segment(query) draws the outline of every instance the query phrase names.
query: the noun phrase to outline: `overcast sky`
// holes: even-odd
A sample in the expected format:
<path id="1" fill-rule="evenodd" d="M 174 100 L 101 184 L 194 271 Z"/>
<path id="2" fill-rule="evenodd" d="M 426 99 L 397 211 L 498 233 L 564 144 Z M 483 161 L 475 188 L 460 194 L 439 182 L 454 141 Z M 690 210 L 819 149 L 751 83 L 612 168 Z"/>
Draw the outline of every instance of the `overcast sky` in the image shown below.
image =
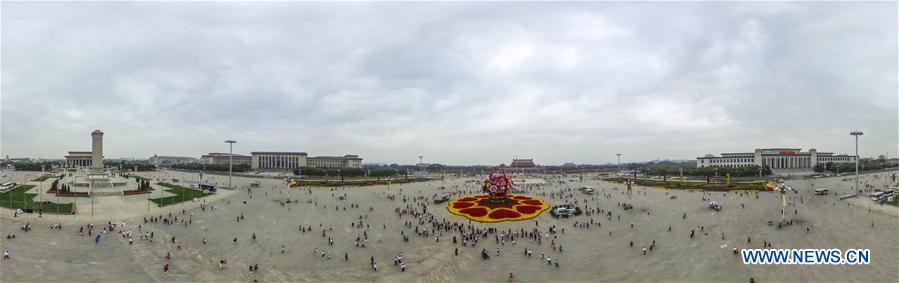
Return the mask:
<path id="1" fill-rule="evenodd" d="M 708 153 L 745 152 L 767 147 L 790 147 L 851 154 L 855 148 L 849 129 L 862 129 L 861 156 L 897 155 L 899 96 L 897 3 L 426 3 L 2 3 L 2 82 L 0 154 L 15 157 L 61 158 L 70 150 L 90 150 L 90 132 L 97 128 L 105 132 L 104 154 L 107 158 L 173 155 L 198 157 L 209 152 L 227 151 L 225 139 L 237 139 L 235 151 L 303 151 L 313 155 L 360 154 L 366 162 L 415 163 L 421 154 L 425 161 L 448 164 L 507 164 L 513 157 L 532 158 L 539 164 L 615 162 L 615 153 L 623 153 L 622 161 L 694 158 Z"/>

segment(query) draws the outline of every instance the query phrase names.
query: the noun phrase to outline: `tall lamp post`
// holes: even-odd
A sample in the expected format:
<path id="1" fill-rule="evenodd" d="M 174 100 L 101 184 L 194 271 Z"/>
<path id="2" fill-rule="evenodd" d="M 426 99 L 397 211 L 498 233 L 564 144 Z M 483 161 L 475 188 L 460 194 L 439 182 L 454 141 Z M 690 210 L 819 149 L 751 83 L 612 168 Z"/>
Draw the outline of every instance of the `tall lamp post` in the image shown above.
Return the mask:
<path id="1" fill-rule="evenodd" d="M 44 181 L 41 181 L 40 184 L 39 199 L 40 204 L 39 213 L 42 214 L 43 206 L 44 205 L 42 200 L 43 192 L 43 185 Z M 45 165 L 41 165 L 41 178 L 43 179 L 45 172 Z"/>
<path id="2" fill-rule="evenodd" d="M 622 154 L 621 153 L 617 153 L 616 156 L 617 156 L 618 170 L 620 174 L 621 170 L 620 158 Z"/>
<path id="3" fill-rule="evenodd" d="M 851 131 L 850 134 L 851 135 L 855 137 L 855 158 L 856 156 L 855 165 L 855 169 L 856 173 L 855 180 L 855 194 L 858 195 L 859 193 L 859 162 L 860 160 L 858 150 L 858 137 L 864 134 L 862 131 L 854 130 L 856 131 Z"/>
<path id="4" fill-rule="evenodd" d="M 228 185 L 229 189 L 232 188 L 232 180 L 231 182 L 232 174 L 233 154 L 233 144 L 237 142 L 234 140 L 227 140 L 224 142 L 229 144 L 229 181 Z"/>

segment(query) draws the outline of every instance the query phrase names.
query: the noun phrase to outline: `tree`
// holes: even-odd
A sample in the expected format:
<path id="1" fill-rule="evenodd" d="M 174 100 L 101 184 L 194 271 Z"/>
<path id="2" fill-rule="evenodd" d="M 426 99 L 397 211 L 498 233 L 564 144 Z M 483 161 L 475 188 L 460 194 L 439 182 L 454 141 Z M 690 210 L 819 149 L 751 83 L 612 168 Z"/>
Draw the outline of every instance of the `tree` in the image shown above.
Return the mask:
<path id="1" fill-rule="evenodd" d="M 42 167 L 44 169 L 49 170 L 53 167 L 53 163 L 47 162 L 18 162 L 13 164 L 16 171 L 42 171 Z"/>
<path id="2" fill-rule="evenodd" d="M 202 171 L 203 170 L 208 171 L 225 172 L 229 171 L 229 164 L 176 164 L 171 166 L 172 168 L 186 170 Z M 246 164 L 232 164 L 232 172 L 246 172 L 251 168 Z"/>
<path id="3" fill-rule="evenodd" d="M 826 165 L 825 164 L 817 163 L 813 168 L 814 171 L 820 173 L 825 171 L 826 169 Z"/>
<path id="4" fill-rule="evenodd" d="M 395 169 L 385 168 L 382 168 L 378 169 L 374 169 L 369 172 L 369 176 L 371 177 L 375 177 L 379 180 L 383 177 L 387 177 L 397 175 L 398 173 L 399 172 Z"/>

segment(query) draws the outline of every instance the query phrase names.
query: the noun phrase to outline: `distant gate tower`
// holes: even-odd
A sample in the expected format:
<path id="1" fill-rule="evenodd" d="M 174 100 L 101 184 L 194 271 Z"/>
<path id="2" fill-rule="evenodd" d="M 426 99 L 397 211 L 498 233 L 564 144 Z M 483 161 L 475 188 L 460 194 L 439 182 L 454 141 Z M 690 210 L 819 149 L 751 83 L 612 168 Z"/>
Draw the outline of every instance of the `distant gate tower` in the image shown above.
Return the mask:
<path id="1" fill-rule="evenodd" d="M 102 140 L 103 136 L 103 132 L 99 130 L 95 130 L 91 135 L 92 136 L 92 140 L 91 169 L 104 169 L 103 160 L 103 144 Z"/>

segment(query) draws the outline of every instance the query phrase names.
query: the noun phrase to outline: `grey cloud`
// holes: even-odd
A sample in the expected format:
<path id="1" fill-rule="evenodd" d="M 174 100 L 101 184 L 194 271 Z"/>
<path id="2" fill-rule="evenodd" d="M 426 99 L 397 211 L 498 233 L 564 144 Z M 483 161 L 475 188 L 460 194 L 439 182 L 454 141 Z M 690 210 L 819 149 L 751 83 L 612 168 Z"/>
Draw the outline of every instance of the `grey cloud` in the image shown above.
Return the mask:
<path id="1" fill-rule="evenodd" d="M 317 154 L 358 153 L 370 161 L 412 163 L 420 153 L 433 162 L 457 164 L 497 164 L 515 156 L 536 158 L 541 164 L 613 162 L 615 152 L 623 152 L 629 161 L 663 158 L 688 159 L 708 153 L 740 151 L 769 146 L 796 146 L 848 153 L 852 149 L 849 128 L 864 129 L 862 155 L 897 154 L 897 3 L 86 3 L 2 3 L 2 8 L 2 155 L 60 158 L 66 150 L 85 149 L 91 129 L 102 128 L 107 134 L 107 151 L 111 156 L 142 157 L 154 154 L 196 155 L 225 149 L 222 139 L 236 138 L 240 152 L 256 150 L 299 150 Z"/>

